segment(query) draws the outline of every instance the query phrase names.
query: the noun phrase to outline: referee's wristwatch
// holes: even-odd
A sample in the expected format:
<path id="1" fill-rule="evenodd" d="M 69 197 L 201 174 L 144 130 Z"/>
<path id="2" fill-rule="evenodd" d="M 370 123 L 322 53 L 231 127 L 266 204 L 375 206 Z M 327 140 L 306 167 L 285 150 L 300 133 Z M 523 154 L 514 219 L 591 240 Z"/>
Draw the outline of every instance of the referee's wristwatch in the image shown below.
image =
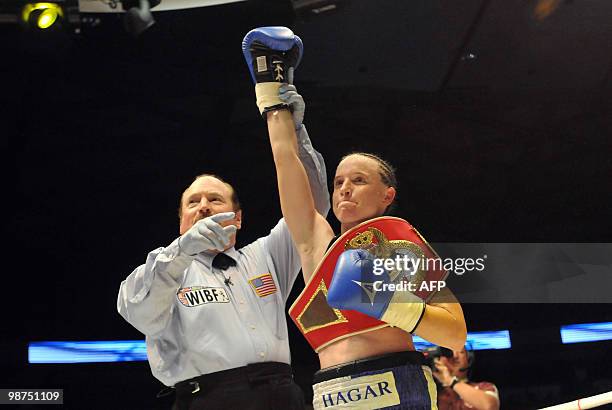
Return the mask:
<path id="1" fill-rule="evenodd" d="M 452 389 L 454 389 L 454 387 L 460 380 L 455 376 L 453 376 L 449 385 L 447 386 L 450 387 Z"/>

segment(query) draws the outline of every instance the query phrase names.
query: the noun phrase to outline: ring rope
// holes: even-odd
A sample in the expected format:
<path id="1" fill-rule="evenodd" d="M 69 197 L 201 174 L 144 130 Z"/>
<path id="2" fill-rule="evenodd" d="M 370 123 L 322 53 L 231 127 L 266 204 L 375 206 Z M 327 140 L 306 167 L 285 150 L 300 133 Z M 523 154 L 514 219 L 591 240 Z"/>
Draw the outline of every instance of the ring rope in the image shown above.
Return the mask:
<path id="1" fill-rule="evenodd" d="M 597 395 L 579 399 L 577 400 L 540 409 L 541 410 L 582 410 L 589 409 L 607 404 L 612 403 L 612 391 L 608 392 Z"/>

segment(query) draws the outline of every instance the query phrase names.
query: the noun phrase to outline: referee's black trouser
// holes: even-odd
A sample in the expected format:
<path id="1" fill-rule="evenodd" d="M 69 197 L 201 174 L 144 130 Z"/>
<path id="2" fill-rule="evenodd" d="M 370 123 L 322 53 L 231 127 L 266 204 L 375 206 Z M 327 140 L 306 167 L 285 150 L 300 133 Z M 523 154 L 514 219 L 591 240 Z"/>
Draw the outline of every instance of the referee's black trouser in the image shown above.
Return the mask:
<path id="1" fill-rule="evenodd" d="M 238 368 L 212 373 L 181 382 L 176 384 L 176 399 L 172 410 L 198 410 L 202 409 L 211 410 L 221 409 L 258 410 L 299 410 L 304 409 L 304 396 L 300 387 L 294 382 L 291 368 L 288 364 L 275 362 L 267 362 L 252 364 Z"/>

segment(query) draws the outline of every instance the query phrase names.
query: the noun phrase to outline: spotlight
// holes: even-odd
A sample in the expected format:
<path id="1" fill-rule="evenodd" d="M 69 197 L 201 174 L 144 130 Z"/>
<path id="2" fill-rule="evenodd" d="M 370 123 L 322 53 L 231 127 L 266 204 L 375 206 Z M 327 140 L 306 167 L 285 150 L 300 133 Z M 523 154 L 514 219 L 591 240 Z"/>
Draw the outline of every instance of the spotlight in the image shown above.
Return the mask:
<path id="1" fill-rule="evenodd" d="M 22 21 L 30 27 L 34 27 L 43 30 L 47 29 L 55 25 L 60 25 L 64 17 L 64 12 L 61 6 L 56 3 L 27 3 L 22 10 Z"/>
<path id="2" fill-rule="evenodd" d="M 162 2 L 160 0 L 122 0 L 122 6 L 126 13 L 124 17 L 124 24 L 126 31 L 134 36 L 138 36 L 154 24 L 155 21 L 150 10 Z"/>

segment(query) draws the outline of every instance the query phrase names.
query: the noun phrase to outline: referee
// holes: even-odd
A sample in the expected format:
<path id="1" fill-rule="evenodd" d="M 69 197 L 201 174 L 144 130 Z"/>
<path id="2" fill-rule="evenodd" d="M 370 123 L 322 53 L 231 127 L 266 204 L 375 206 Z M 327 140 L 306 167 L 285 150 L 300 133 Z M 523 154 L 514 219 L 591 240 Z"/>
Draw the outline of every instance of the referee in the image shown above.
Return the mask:
<path id="1" fill-rule="evenodd" d="M 149 253 L 144 264 L 138 267 L 120 284 L 117 305 L 118 311 L 127 321 L 146 336 L 148 359 L 153 375 L 177 395 L 172 409 L 304 409 L 303 392 L 293 380 L 284 303 L 300 270 L 300 259 L 283 218 L 267 235 L 240 249 L 235 249 L 236 235 L 242 224 L 242 213 L 236 190 L 219 176 L 205 174 L 197 177 L 183 193 L 180 203 L 180 236 L 165 247 L 157 248 Z M 312 146 L 305 128 L 301 123 L 304 103 L 302 109 L 294 111 L 300 158 L 307 172 L 318 212 L 325 216 L 329 209 L 329 194 L 327 189 L 325 165 L 322 157 Z"/>

